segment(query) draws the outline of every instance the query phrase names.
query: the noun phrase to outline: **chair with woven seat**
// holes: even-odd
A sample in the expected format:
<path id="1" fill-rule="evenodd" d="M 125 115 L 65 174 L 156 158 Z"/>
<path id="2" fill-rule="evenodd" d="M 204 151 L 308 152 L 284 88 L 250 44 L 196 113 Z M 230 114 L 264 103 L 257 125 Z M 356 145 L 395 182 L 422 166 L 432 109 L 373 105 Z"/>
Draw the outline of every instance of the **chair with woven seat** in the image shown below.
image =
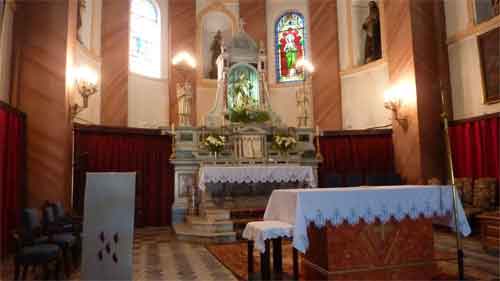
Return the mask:
<path id="1" fill-rule="evenodd" d="M 42 266 L 45 272 L 43 277 L 47 280 L 50 280 L 50 267 L 53 263 L 53 279 L 58 279 L 61 260 L 61 250 L 57 245 L 45 243 L 39 244 L 34 244 L 31 242 L 24 240 L 16 231 L 11 234 L 16 242 L 16 251 L 14 257 L 14 280 L 19 280 L 20 276 L 25 281 L 29 266 L 33 267 Z M 22 269 L 22 276 L 21 273 L 21 267 Z"/>
<path id="2" fill-rule="evenodd" d="M 248 223 L 243 233 L 243 237 L 248 240 L 248 280 L 259 280 L 282 279 L 286 278 L 283 272 L 282 245 L 282 238 L 291 238 L 293 234 L 293 225 L 278 221 L 257 221 Z M 254 245 L 260 251 L 261 265 L 260 275 L 254 273 L 254 264 L 253 257 Z M 299 276 L 298 259 L 298 251 L 293 247 L 293 279 L 297 281 Z M 271 274 L 270 266 L 271 268 L 270 253 L 271 249 L 270 244 L 271 240 L 273 245 L 273 271 Z"/>

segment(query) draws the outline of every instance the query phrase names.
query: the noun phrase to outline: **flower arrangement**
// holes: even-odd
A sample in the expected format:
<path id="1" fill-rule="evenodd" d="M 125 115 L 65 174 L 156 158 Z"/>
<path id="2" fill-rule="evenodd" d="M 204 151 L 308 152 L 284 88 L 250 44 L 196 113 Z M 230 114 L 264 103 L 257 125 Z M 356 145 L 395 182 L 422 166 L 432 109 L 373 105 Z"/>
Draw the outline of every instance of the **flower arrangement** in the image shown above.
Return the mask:
<path id="1" fill-rule="evenodd" d="M 295 138 L 291 136 L 287 136 L 277 135 L 273 137 L 273 146 L 274 148 L 279 150 L 282 152 L 287 152 L 295 147 L 295 146 L 297 142 Z"/>
<path id="2" fill-rule="evenodd" d="M 268 112 L 253 106 L 247 106 L 245 107 L 236 107 L 230 110 L 229 115 L 229 121 L 236 123 L 262 123 L 270 120 L 270 116 Z"/>
<path id="3" fill-rule="evenodd" d="M 224 136 L 216 135 L 209 135 L 204 139 L 203 143 L 204 147 L 205 145 L 209 151 L 215 153 L 221 153 L 224 148 L 225 142 L 226 140 Z"/>

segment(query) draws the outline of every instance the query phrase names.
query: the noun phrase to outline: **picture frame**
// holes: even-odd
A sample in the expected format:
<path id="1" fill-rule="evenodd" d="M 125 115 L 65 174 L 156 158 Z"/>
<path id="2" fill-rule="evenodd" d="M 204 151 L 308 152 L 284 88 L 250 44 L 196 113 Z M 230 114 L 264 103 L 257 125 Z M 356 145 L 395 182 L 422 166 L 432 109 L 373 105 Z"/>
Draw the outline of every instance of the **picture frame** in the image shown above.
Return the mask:
<path id="1" fill-rule="evenodd" d="M 500 102 L 500 27 L 499 27 L 480 35 L 477 37 L 480 60 L 483 88 L 483 103 L 488 104 L 496 103 Z"/>
<path id="2" fill-rule="evenodd" d="M 0 0 L 0 39 L 2 35 L 3 24 L 3 20 L 6 7 L 6 1 L 8 0 Z"/>

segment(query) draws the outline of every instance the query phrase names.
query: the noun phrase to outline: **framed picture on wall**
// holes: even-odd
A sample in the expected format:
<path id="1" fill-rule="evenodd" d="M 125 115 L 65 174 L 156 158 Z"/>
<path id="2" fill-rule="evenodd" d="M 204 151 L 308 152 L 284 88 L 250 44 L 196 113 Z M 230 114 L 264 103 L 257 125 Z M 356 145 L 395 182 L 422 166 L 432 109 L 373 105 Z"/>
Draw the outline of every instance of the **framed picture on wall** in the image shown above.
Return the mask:
<path id="1" fill-rule="evenodd" d="M 1 38 L 2 32 L 3 20 L 4 16 L 4 12 L 6 4 L 6 0 L 0 0 L 0 36 Z"/>
<path id="2" fill-rule="evenodd" d="M 480 56 L 482 74 L 484 102 L 488 104 L 493 103 L 500 102 L 500 27 L 478 36 L 478 44 Z"/>

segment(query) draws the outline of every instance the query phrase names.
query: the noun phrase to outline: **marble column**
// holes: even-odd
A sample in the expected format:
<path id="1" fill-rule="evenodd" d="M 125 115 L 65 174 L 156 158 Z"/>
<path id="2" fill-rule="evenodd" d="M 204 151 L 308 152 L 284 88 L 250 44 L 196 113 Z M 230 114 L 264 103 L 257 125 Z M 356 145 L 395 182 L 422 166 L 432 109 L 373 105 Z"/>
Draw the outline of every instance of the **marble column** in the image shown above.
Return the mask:
<path id="1" fill-rule="evenodd" d="M 422 183 L 433 177 L 444 179 L 446 171 L 445 151 L 440 116 L 442 111 L 441 102 L 441 88 L 448 88 L 449 82 L 449 69 L 447 57 L 447 49 L 445 41 L 444 10 L 442 1 L 397 0 L 385 2 L 385 21 L 386 25 L 388 65 L 390 80 L 390 89 L 401 96 L 403 102 L 399 116 L 407 117 L 407 127 L 403 126 L 397 120 L 393 121 L 393 137 L 397 170 L 409 184 Z M 450 94 L 448 90 L 445 95 L 448 101 Z"/>
<path id="2" fill-rule="evenodd" d="M 339 52 L 338 35 L 337 4 L 337 0 L 309 0 L 310 22 L 310 35 L 312 62 L 315 65 L 316 71 L 313 76 L 312 84 L 314 116 L 314 122 L 323 130 L 338 130 L 342 129 L 342 114 Z"/>
<path id="3" fill-rule="evenodd" d="M 130 7 L 129 1 L 117 0 L 103 0 L 102 5 L 102 30 L 101 39 L 102 71 L 101 78 L 102 82 L 101 105 L 101 124 L 112 126 L 128 126 L 128 85 L 129 63 L 129 29 Z"/>

